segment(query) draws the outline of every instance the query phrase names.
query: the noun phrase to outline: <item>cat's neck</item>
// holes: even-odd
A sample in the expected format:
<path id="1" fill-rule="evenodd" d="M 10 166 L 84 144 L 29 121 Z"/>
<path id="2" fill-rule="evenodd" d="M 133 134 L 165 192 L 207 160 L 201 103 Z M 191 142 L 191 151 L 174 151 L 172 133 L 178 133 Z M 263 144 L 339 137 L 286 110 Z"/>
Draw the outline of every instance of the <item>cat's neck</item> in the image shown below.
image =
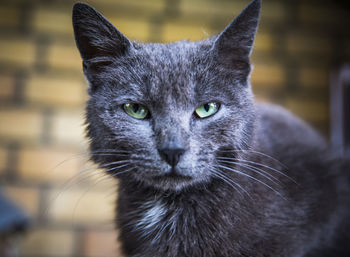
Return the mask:
<path id="1" fill-rule="evenodd" d="M 162 224 L 168 228 L 175 228 L 180 225 L 179 222 L 197 230 L 201 222 L 206 223 L 214 220 L 217 222 L 210 222 L 211 225 L 219 226 L 218 231 L 225 229 L 226 226 L 230 226 L 236 218 L 241 219 L 237 213 L 245 213 L 245 218 L 249 218 L 251 214 L 258 215 L 250 206 L 255 196 L 245 194 L 233 189 L 231 185 L 224 183 L 220 180 L 214 180 L 206 185 L 198 185 L 178 192 L 160 191 L 151 187 L 133 186 L 128 181 L 127 186 L 120 182 L 118 205 L 119 220 L 123 223 L 127 223 L 132 226 L 131 230 L 147 230 L 147 228 L 156 228 Z M 126 226 L 120 223 L 121 227 Z"/>
<path id="2" fill-rule="evenodd" d="M 152 245 L 156 247 L 165 246 L 168 248 L 159 249 L 160 256 L 230 256 L 229 252 L 219 254 L 223 245 L 232 247 L 233 240 L 239 242 L 241 235 L 254 237 L 245 224 L 258 227 L 260 211 L 252 210 L 249 197 L 240 195 L 232 189 L 229 185 L 218 180 L 213 180 L 210 184 L 203 186 L 195 186 L 181 192 L 163 192 L 147 187 L 132 187 L 129 181 L 126 187 L 121 181 L 118 206 L 118 224 L 121 229 L 121 236 L 125 241 L 125 252 L 132 251 L 137 244 L 139 247 Z M 200 249 L 205 249 L 211 253 L 191 252 Z M 241 247 L 250 247 L 237 244 L 237 252 L 242 251 Z M 202 245 L 198 248 L 193 248 L 193 243 Z M 187 249 L 185 253 L 181 253 L 179 249 Z M 255 207 L 263 209 L 258 202 Z M 146 252 L 144 256 L 155 256 Z"/>
<path id="3" fill-rule="evenodd" d="M 195 195 L 198 199 L 198 195 L 201 200 L 212 198 L 210 197 L 223 198 L 227 197 L 227 192 L 231 190 L 232 194 L 232 197 L 234 197 L 235 192 L 233 192 L 229 185 L 220 180 L 212 179 L 210 183 L 197 184 L 181 190 L 182 191 L 165 190 L 161 190 L 157 188 L 140 183 L 131 181 L 125 181 L 121 178 L 119 185 L 120 191 L 120 195 L 128 197 L 135 197 L 135 201 L 140 202 L 140 200 L 144 201 L 151 200 L 159 200 L 163 201 L 167 203 L 182 203 L 191 202 L 191 198 Z"/>

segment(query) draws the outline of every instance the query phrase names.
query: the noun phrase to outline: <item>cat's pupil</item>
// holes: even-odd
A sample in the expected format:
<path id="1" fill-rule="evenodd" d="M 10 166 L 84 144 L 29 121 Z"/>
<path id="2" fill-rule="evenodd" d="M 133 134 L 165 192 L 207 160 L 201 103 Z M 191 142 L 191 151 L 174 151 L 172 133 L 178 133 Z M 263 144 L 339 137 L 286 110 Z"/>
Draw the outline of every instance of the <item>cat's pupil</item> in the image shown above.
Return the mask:
<path id="1" fill-rule="evenodd" d="M 210 107 L 209 104 L 206 104 L 203 106 L 206 112 L 208 112 Z"/>
<path id="2" fill-rule="evenodd" d="M 137 113 L 139 109 L 139 104 L 133 104 L 132 107 L 134 112 Z"/>

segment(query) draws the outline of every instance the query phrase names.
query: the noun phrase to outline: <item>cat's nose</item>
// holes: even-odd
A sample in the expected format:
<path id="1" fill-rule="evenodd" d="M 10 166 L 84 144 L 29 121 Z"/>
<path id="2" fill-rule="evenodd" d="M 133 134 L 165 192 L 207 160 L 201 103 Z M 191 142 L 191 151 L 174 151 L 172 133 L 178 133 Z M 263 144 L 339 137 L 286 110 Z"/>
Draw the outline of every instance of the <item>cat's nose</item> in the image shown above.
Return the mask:
<path id="1" fill-rule="evenodd" d="M 170 165 L 173 167 L 175 167 L 178 163 L 182 154 L 186 151 L 185 150 L 183 147 L 174 145 L 175 146 L 162 147 L 164 148 L 159 149 L 160 156 Z"/>
<path id="2" fill-rule="evenodd" d="M 185 152 L 185 149 L 181 148 L 163 148 L 159 150 L 160 155 L 167 163 L 173 167 L 175 167 L 178 163 L 182 154 Z"/>

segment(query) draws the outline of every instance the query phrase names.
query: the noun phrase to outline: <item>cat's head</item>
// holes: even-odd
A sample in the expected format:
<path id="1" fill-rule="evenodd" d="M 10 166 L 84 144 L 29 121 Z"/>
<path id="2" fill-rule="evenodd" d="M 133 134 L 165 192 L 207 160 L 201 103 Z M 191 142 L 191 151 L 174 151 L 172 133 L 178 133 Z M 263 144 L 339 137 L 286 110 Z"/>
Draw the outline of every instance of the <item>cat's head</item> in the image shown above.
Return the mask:
<path id="1" fill-rule="evenodd" d="M 92 159 L 113 174 L 121 178 L 137 181 L 149 186 L 167 190 L 178 190 L 197 183 L 205 183 L 221 175 L 215 166 L 216 158 L 226 150 L 245 149 L 249 146 L 254 120 L 253 98 L 249 81 L 250 69 L 249 57 L 251 52 L 258 22 L 261 0 L 253 0 L 220 35 L 198 42 L 181 41 L 169 44 L 145 44 L 131 41 L 120 32 L 100 14 L 88 5 L 79 3 L 74 6 L 73 21 L 76 43 L 82 57 L 84 73 L 89 83 L 89 92 L 90 98 L 87 105 L 87 133 L 90 140 Z"/>

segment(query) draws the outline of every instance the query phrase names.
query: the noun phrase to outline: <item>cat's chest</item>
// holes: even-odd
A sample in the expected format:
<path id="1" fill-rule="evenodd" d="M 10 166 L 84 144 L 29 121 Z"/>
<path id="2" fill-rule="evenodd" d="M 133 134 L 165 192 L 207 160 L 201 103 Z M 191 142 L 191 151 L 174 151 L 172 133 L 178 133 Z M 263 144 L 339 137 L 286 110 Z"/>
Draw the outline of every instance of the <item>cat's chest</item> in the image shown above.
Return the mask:
<path id="1" fill-rule="evenodd" d="M 122 242 L 127 256 L 143 257 L 147 256 L 158 257 L 215 257 L 242 256 L 239 254 L 232 254 L 240 252 L 243 246 L 239 244 L 239 238 L 234 238 L 233 233 L 234 228 L 239 229 L 239 223 L 235 222 L 233 217 L 219 209 L 218 206 L 211 206 L 207 203 L 197 204 L 199 203 L 174 204 L 165 203 L 160 200 L 151 200 L 143 203 L 135 213 L 130 212 L 124 224 L 121 224 Z M 242 235 L 243 232 L 237 234 Z"/>
<path id="2" fill-rule="evenodd" d="M 123 249 L 127 256 L 140 257 L 150 256 L 155 257 L 188 257 L 223 257 L 244 256 L 239 254 L 252 248 L 256 235 L 254 228 L 261 225 L 255 222 L 260 219 L 242 205 L 238 209 L 236 202 L 230 197 L 226 197 L 226 191 L 217 191 L 208 193 L 200 192 L 172 196 L 133 192 L 121 190 L 119 195 L 118 210 L 118 217 L 120 232 L 120 238 L 123 244 Z M 242 243 L 243 238 L 246 243 Z"/>
<path id="3" fill-rule="evenodd" d="M 188 236 L 193 237 L 201 231 L 195 219 L 195 208 L 191 206 L 176 205 L 176 204 L 163 201 L 159 199 L 153 199 L 144 202 L 135 210 L 135 215 L 129 215 L 129 232 L 133 234 L 142 242 L 146 242 L 157 247 L 165 242 L 172 242 L 175 244 L 179 244 L 179 242 L 175 242 L 180 238 L 182 240 Z M 193 230 L 189 231 L 190 228 L 197 228 Z"/>
<path id="4" fill-rule="evenodd" d="M 172 237 L 175 233 L 179 224 L 179 217 L 182 210 L 175 210 L 167 204 L 160 200 L 149 200 L 144 203 L 139 207 L 138 214 L 134 219 L 133 224 L 133 230 L 138 232 L 144 239 L 149 240 L 153 243 L 156 243 L 164 237 L 168 238 Z"/>
<path id="5" fill-rule="evenodd" d="M 138 208 L 123 214 L 124 220 L 124 224 L 120 224 L 123 235 L 129 240 L 125 241 L 127 246 L 132 241 L 139 246 L 144 246 L 146 250 L 153 249 L 158 253 L 162 253 L 166 257 L 169 252 L 178 253 L 182 252 L 182 256 L 205 256 L 214 249 L 218 249 L 220 245 L 226 245 L 224 241 L 229 239 L 229 227 L 232 225 L 227 214 L 223 215 L 216 206 L 211 206 L 206 203 L 199 204 L 198 202 L 188 201 L 175 202 L 164 201 L 161 199 L 153 199 L 142 202 Z M 209 256 L 216 256 L 212 252 Z M 207 253 L 203 254 L 204 248 Z M 179 256 L 174 254 L 168 256 Z"/>

